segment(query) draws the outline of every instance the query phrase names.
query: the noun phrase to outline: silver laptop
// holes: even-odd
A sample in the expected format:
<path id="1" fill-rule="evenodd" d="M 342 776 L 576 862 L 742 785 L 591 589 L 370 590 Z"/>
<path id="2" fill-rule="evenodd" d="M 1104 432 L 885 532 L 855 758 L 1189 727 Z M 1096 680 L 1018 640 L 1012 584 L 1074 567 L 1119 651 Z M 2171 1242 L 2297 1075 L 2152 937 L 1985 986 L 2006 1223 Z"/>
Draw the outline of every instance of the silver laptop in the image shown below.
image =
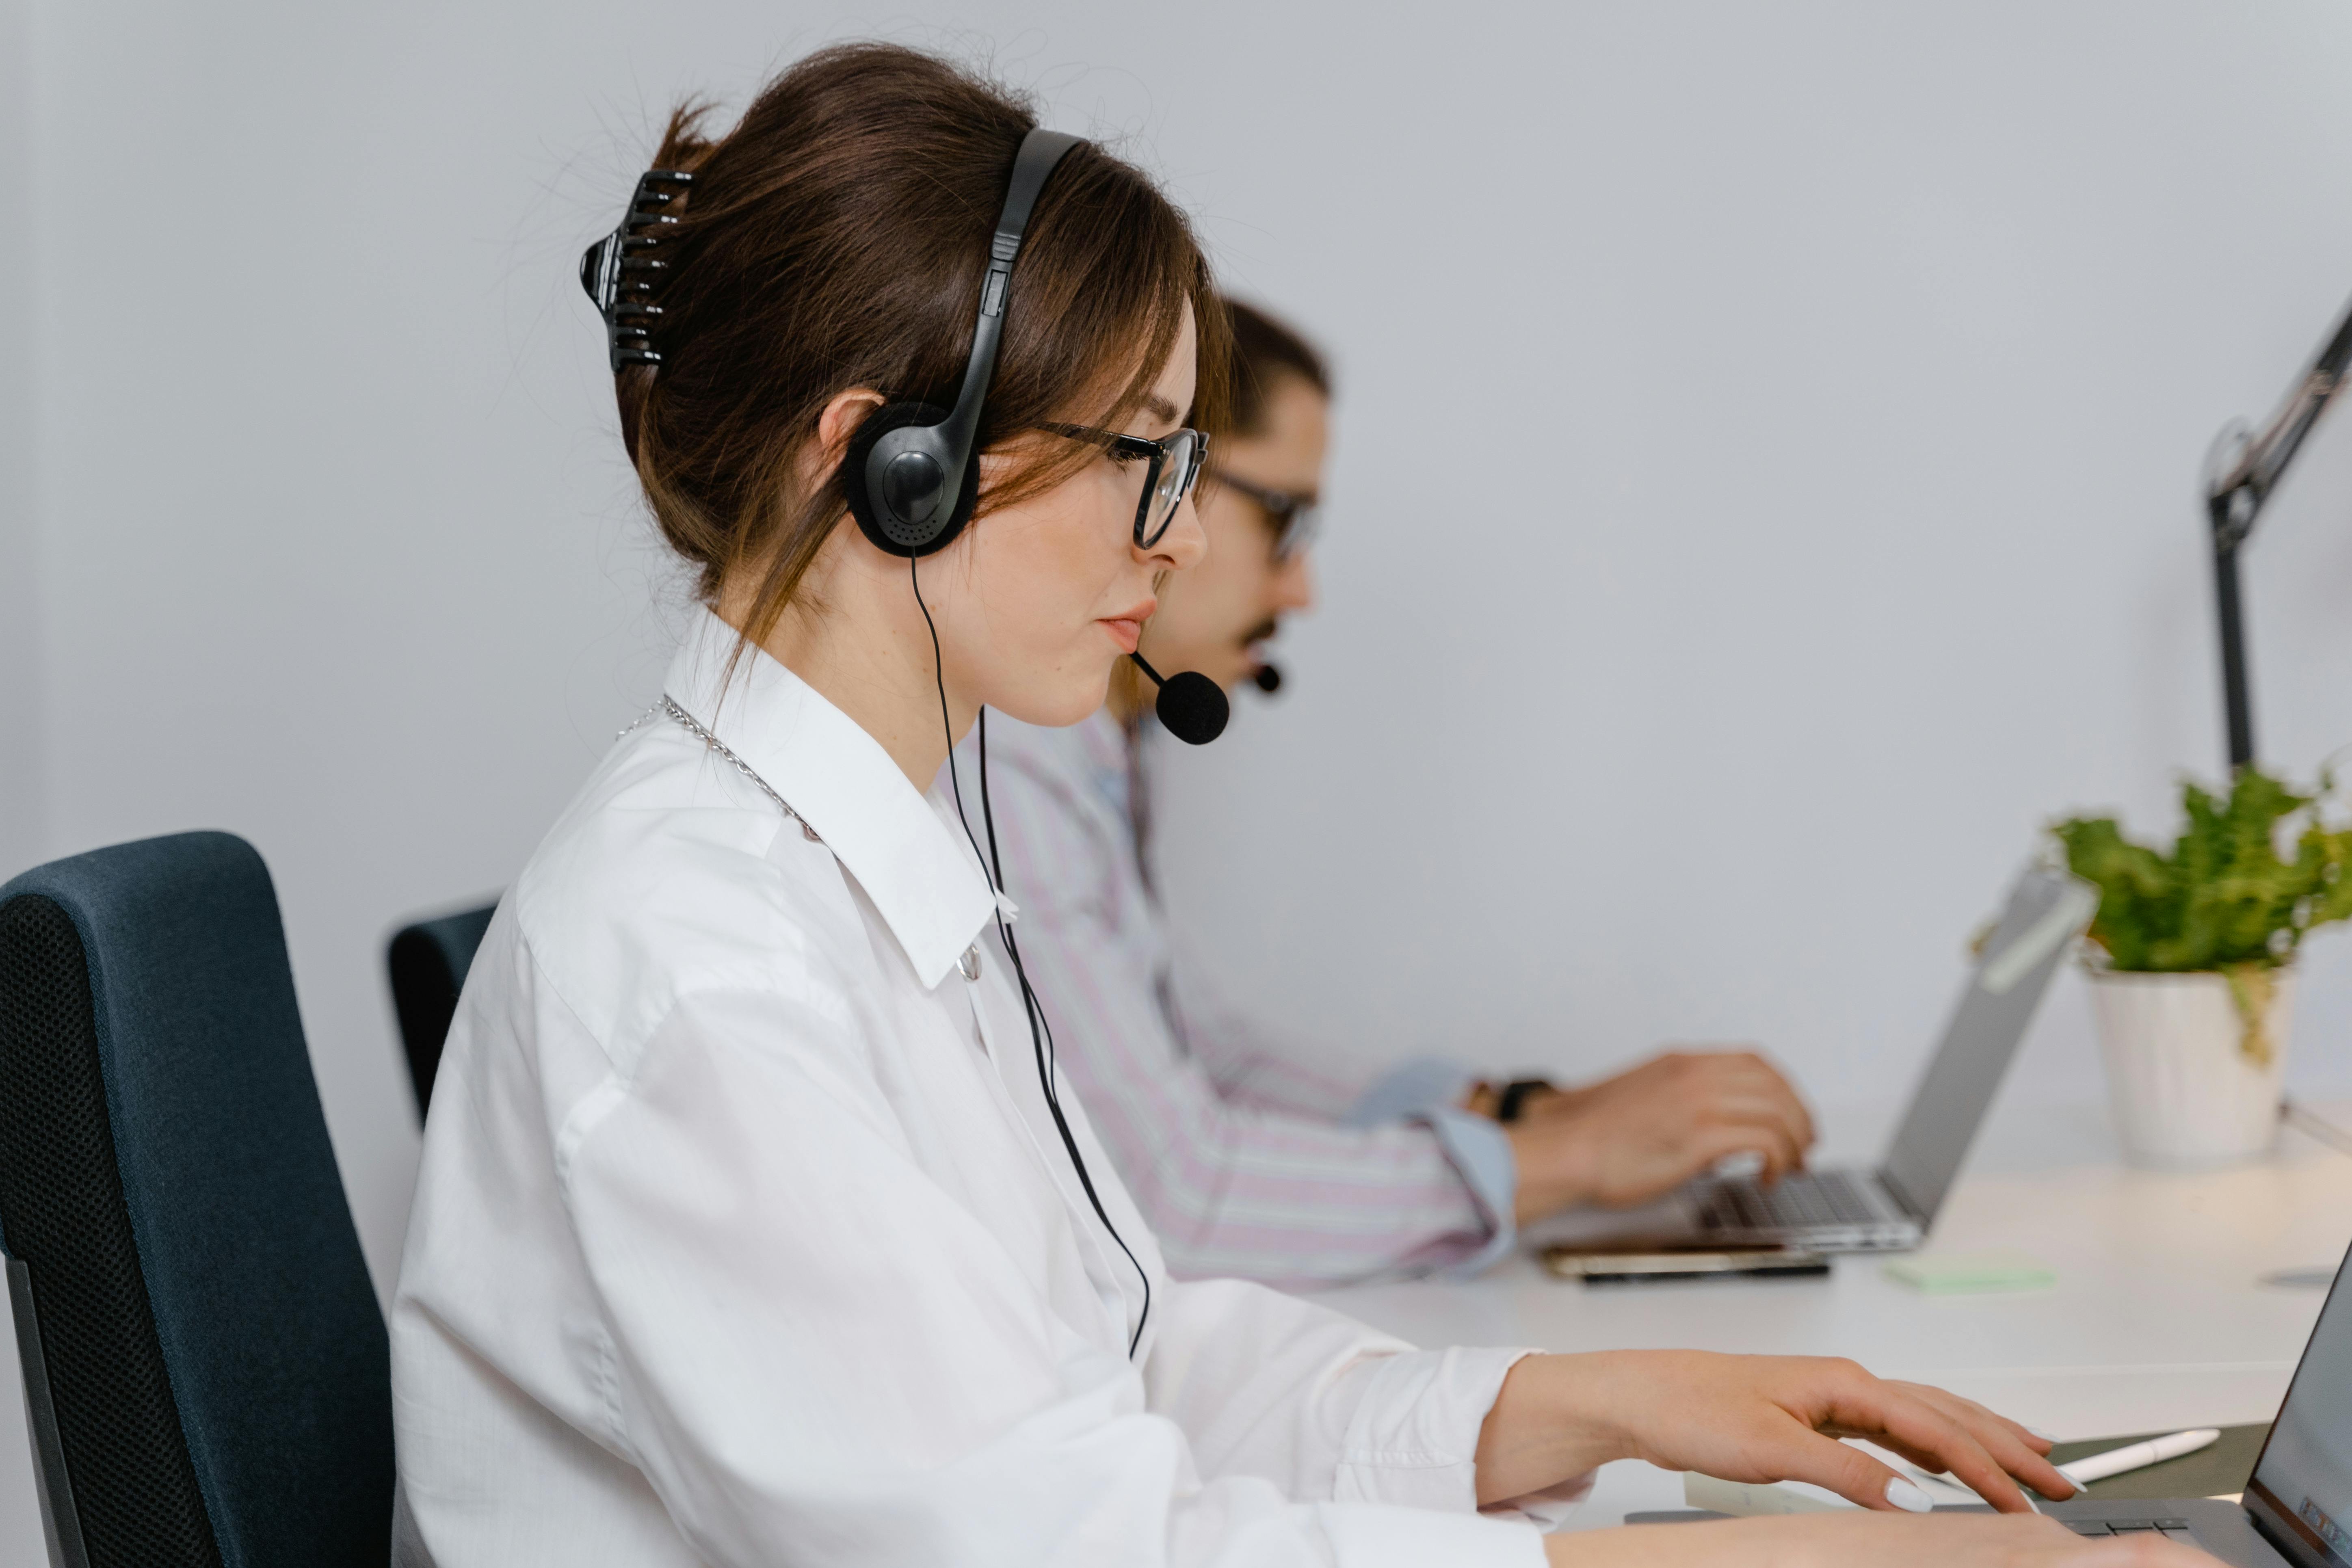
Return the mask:
<path id="1" fill-rule="evenodd" d="M 1874 1171 L 1835 1168 L 1791 1174 L 1768 1186 L 1748 1177 L 1701 1177 L 1656 1205 L 1616 1213 L 1576 1211 L 1530 1228 L 1531 1243 L 1602 1246 L 1615 1251 L 1644 1241 L 1673 1247 L 1780 1246 L 1818 1252 L 1897 1250 L 1917 1246 L 1931 1226 L 2057 966 L 2096 910 L 2096 890 L 2066 873 L 2034 868 L 2018 878 L 1885 1158 Z"/>
<path id="2" fill-rule="evenodd" d="M 2168 1500 L 2156 1504 L 2074 1503 L 2053 1505 L 2048 1510 L 2084 1534 L 2120 1530 L 2153 1516 L 2178 1519 L 2199 1545 L 2242 1568 L 2259 1568 L 2284 1561 L 2299 1568 L 2352 1568 L 2352 1298 L 2341 1267 L 2239 1505 L 2207 1500 Z"/>
<path id="3" fill-rule="evenodd" d="M 2341 1267 L 2241 1500 L 2206 1498 L 2077 1500 L 2040 1504 L 2042 1511 L 2084 1536 L 2154 1531 L 2200 1548 L 2236 1568 L 2352 1568 L 2352 1295 Z M 1699 1510 L 1627 1514 L 1627 1524 L 1688 1522 L 1720 1517 Z M 1984 1504 L 1938 1505 L 1937 1512 L 1985 1512 Z"/>

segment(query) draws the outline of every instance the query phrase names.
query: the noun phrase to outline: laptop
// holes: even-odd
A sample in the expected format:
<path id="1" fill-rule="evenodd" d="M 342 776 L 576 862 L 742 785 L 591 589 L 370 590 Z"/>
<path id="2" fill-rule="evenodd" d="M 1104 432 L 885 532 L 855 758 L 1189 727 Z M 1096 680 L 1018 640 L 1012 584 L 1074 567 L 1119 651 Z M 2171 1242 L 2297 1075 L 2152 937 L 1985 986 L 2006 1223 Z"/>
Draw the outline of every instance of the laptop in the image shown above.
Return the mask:
<path id="1" fill-rule="evenodd" d="M 1595 1250 L 1780 1247 L 1822 1253 L 1901 1250 L 1918 1246 L 1934 1222 L 2021 1041 L 2071 942 L 2087 925 L 2098 904 L 2093 887 L 2062 871 L 2035 867 L 2020 875 L 1980 953 L 1942 1037 L 1884 1159 L 1875 1170 L 1833 1168 L 1790 1174 L 1768 1186 L 1748 1176 L 1701 1176 L 1659 1203 L 1624 1211 L 1575 1210 L 1530 1228 L 1528 1239 L 1536 1246 Z"/>
<path id="2" fill-rule="evenodd" d="M 2085 1537 L 2152 1531 L 2201 1549 L 2236 1568 L 2352 1568 L 2352 1294 L 2341 1266 L 2242 1499 L 2087 1499 L 2042 1503 L 2040 1510 Z M 1689 1522 L 1721 1517 L 1699 1510 L 1627 1514 L 1627 1524 Z M 1984 1504 L 1938 1505 L 1937 1512 L 1985 1512 Z"/>

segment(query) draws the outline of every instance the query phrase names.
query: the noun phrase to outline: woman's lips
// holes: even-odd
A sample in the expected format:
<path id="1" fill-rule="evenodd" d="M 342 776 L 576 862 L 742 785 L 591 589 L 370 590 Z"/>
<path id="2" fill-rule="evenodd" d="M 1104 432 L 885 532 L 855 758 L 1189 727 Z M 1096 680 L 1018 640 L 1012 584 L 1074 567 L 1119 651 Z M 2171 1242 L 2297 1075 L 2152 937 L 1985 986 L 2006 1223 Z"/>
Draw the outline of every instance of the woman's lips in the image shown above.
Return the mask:
<path id="1" fill-rule="evenodd" d="M 1133 654 L 1139 646 L 1142 627 L 1158 607 L 1156 598 L 1149 598 L 1116 616 L 1102 618 L 1097 623 L 1104 626 L 1123 653 Z"/>

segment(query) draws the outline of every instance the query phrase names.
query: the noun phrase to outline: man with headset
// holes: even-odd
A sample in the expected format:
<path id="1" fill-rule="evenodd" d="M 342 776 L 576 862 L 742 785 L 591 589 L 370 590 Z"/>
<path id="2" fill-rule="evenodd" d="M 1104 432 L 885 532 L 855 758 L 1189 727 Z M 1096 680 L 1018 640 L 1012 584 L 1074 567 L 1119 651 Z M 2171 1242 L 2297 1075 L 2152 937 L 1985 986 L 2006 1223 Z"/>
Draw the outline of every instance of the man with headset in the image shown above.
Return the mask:
<path id="1" fill-rule="evenodd" d="M 1145 741 L 1155 727 L 1140 683 L 1115 682 L 1107 707 L 1071 730 L 1037 729 L 998 716 L 989 729 L 994 812 L 1007 891 L 1020 905 L 1018 933 L 1065 1069 L 1176 1274 L 1239 1276 L 1298 1287 L 1432 1270 L 1475 1272 L 1509 1248 L 1519 1223 L 1580 1202 L 1622 1206 L 1654 1198 L 1731 1154 L 1755 1155 L 1768 1178 L 1801 1166 L 1813 1132 L 1803 1103 L 1773 1067 L 1750 1051 L 1667 1054 L 1594 1085 L 1563 1089 L 1523 1081 L 1497 1089 L 1445 1062 L 1415 1061 L 1366 1084 L 1310 1068 L 1252 1020 L 1216 1001 L 1172 941 L 1150 882 Z M 1252 307 L 1233 301 L 1233 431 L 1213 449 L 1196 504 L 1211 544 L 1207 561 L 1167 584 L 1143 642 L 1160 669 L 1197 671 L 1229 689 L 1250 679 L 1270 692 L 1279 679 L 1255 650 L 1314 599 L 1307 564 L 1328 436 L 1330 378 L 1321 357 L 1295 332 Z"/>

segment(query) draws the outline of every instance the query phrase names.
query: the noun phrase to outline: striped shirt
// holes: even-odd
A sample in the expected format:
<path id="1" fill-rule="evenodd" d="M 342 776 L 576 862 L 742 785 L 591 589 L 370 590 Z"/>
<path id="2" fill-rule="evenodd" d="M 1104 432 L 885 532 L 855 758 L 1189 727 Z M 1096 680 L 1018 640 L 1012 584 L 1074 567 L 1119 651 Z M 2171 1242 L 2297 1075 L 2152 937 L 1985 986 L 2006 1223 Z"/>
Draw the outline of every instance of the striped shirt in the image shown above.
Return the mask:
<path id="1" fill-rule="evenodd" d="M 1494 1121 L 1454 1109 L 1469 1076 L 1443 1063 L 1414 1062 L 1369 1085 L 1311 1068 L 1212 993 L 1172 940 L 1139 856 L 1130 741 L 1107 710 L 1067 730 L 1040 729 L 992 713 L 986 727 L 992 806 L 1006 891 L 1021 910 L 1014 931 L 1065 1070 L 1176 1275 L 1235 1276 L 1297 1288 L 1484 1267 L 1510 1246 L 1516 1173 L 1507 1141 Z M 957 755 L 978 829 L 976 736 Z"/>

